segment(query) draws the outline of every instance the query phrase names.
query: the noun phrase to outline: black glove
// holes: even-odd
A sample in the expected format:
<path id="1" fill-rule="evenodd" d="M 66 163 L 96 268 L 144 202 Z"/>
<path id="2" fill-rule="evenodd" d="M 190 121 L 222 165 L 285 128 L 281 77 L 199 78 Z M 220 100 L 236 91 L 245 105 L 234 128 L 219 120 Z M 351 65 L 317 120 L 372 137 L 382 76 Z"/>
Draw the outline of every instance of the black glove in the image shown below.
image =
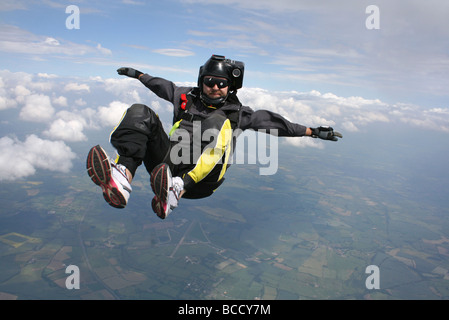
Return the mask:
<path id="1" fill-rule="evenodd" d="M 144 74 L 143 73 L 139 71 L 132 68 L 124 67 L 120 67 L 122 68 L 117 69 L 118 74 L 121 75 L 126 75 L 126 76 L 138 79 L 140 75 Z"/>
<path id="2" fill-rule="evenodd" d="M 339 141 L 337 137 L 342 138 L 342 134 L 338 132 L 334 132 L 332 127 L 325 126 L 321 126 L 317 128 L 311 128 L 312 132 L 312 137 L 315 138 L 319 138 L 325 140 Z"/>

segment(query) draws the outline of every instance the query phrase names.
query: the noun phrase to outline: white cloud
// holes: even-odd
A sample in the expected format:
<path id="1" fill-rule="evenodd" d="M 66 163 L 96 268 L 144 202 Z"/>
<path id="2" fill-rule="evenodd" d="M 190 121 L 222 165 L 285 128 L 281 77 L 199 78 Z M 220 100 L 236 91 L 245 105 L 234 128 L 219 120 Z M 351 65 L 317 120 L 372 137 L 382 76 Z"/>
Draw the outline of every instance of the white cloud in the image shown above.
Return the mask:
<path id="1" fill-rule="evenodd" d="M 431 113 L 439 114 L 445 116 L 449 115 L 449 109 L 437 108 L 433 108 L 431 109 L 426 112 Z"/>
<path id="2" fill-rule="evenodd" d="M 94 77 L 90 79 L 101 86 L 103 91 L 104 90 L 112 95 L 113 95 L 114 99 L 118 99 L 130 105 L 134 103 L 142 103 L 141 94 L 146 94 L 150 92 L 147 88 L 143 86 L 141 82 L 135 79 L 127 77 L 113 78 L 102 79 L 101 77 Z"/>
<path id="3" fill-rule="evenodd" d="M 16 105 L 17 105 L 15 101 L 6 97 L 2 96 L 0 96 L 0 110 L 3 110 L 16 107 Z"/>
<path id="4" fill-rule="evenodd" d="M 307 126 L 313 127 L 323 125 L 331 126 L 338 132 L 357 132 L 364 131 L 367 124 L 374 123 L 390 123 L 391 125 L 404 124 L 414 127 L 443 132 L 449 132 L 449 108 L 432 108 L 428 110 L 420 106 L 402 103 L 389 104 L 377 99 L 367 99 L 355 96 L 344 97 L 331 93 L 321 93 L 316 90 L 308 92 L 284 92 L 270 91 L 258 88 L 244 88 L 238 92 L 243 104 L 251 107 L 256 110 L 265 109 L 279 113 L 291 121 Z M 294 141 L 290 143 L 306 146 L 316 147 L 313 143 Z"/>
<path id="5" fill-rule="evenodd" d="M 34 80 L 29 83 L 27 83 L 27 86 L 31 89 L 41 91 L 51 91 L 53 88 L 54 90 L 55 83 L 50 81 L 40 81 Z"/>
<path id="6" fill-rule="evenodd" d="M 73 120 L 75 120 L 82 123 L 85 127 L 87 123 L 83 114 L 83 111 L 88 109 L 85 109 L 80 111 L 78 110 L 71 112 L 73 111 L 62 110 L 64 111 L 59 111 L 55 116 L 56 118 L 61 119 L 67 122 Z"/>
<path id="7" fill-rule="evenodd" d="M 441 121 L 436 121 L 432 119 L 428 118 L 427 118 L 402 117 L 404 118 L 400 118 L 400 121 L 404 123 L 411 124 L 411 125 L 425 129 L 435 130 L 442 131 L 448 133 L 449 133 L 449 124 L 447 121 L 443 124 L 439 123 Z"/>
<path id="8" fill-rule="evenodd" d="M 13 25 L 2 24 L 0 28 L 0 51 L 12 54 L 25 54 L 35 56 L 37 55 L 42 56 L 50 55 L 60 57 L 78 57 L 90 55 L 97 56 L 111 55 L 112 53 L 110 49 L 105 48 L 100 44 L 97 43 L 96 46 L 92 46 L 76 43 L 61 39 L 57 39 L 53 37 L 45 35 L 38 35 L 29 31 Z"/>
<path id="9" fill-rule="evenodd" d="M 359 130 L 355 124 L 351 121 L 346 121 L 342 123 L 342 129 L 349 132 L 358 132 Z"/>
<path id="10" fill-rule="evenodd" d="M 85 91 L 90 92 L 90 88 L 89 85 L 85 84 L 86 83 L 82 84 L 74 83 L 70 82 L 72 83 L 68 83 L 64 88 L 65 91 Z"/>
<path id="11" fill-rule="evenodd" d="M 109 49 L 102 47 L 101 44 L 97 44 L 96 49 L 101 53 L 105 55 L 112 55 L 112 51 Z"/>
<path id="12" fill-rule="evenodd" d="M 22 120 L 34 122 L 45 122 L 51 119 L 54 113 L 54 109 L 51 103 L 50 99 L 47 95 L 39 94 L 32 94 L 25 97 L 25 105 L 22 109 L 19 115 Z"/>
<path id="13" fill-rule="evenodd" d="M 88 103 L 85 101 L 81 98 L 80 98 L 76 100 L 75 99 L 75 103 L 76 105 L 81 107 L 86 105 Z"/>
<path id="14" fill-rule="evenodd" d="M 22 103 L 26 102 L 25 101 L 25 97 L 31 94 L 31 93 L 32 92 L 22 85 L 17 85 L 14 90 L 14 95 L 15 93 L 17 102 Z"/>
<path id="15" fill-rule="evenodd" d="M 54 74 L 42 73 L 38 73 L 37 76 L 42 78 L 51 79 L 58 78 L 58 76 Z"/>
<path id="16" fill-rule="evenodd" d="M 60 97 L 54 97 L 52 100 L 53 104 L 58 105 L 62 107 L 67 107 L 68 105 L 67 98 L 63 96 L 58 96 Z"/>
<path id="17" fill-rule="evenodd" d="M 168 49 L 157 49 L 152 51 L 154 52 L 163 55 L 175 57 L 184 57 L 191 56 L 195 55 L 195 53 L 191 51 L 182 49 L 172 49 L 166 48 Z"/>
<path id="18" fill-rule="evenodd" d="M 99 118 L 98 112 L 99 111 L 92 108 L 85 108 L 80 110 L 76 113 L 79 118 L 74 118 L 78 120 L 83 122 L 84 128 L 89 129 L 97 130 L 101 129 L 104 125 L 102 119 Z"/>
<path id="19" fill-rule="evenodd" d="M 157 112 L 158 111 L 161 109 L 160 102 L 158 101 L 152 101 L 151 104 L 151 109 Z"/>
<path id="20" fill-rule="evenodd" d="M 52 46 L 58 46 L 60 45 L 59 41 L 53 38 L 49 37 L 47 37 L 44 42 L 46 44 Z"/>
<path id="21" fill-rule="evenodd" d="M 57 119 L 51 123 L 50 128 L 42 133 L 47 136 L 53 139 L 57 140 L 61 140 L 73 142 L 80 141 L 86 141 L 87 139 L 83 132 L 84 126 L 82 122 L 78 120 L 71 120 L 67 121 L 62 119 Z"/>
<path id="22" fill-rule="evenodd" d="M 15 138 L 5 137 L 0 138 L 0 166 L 8 169 L 0 171 L 0 181 L 7 180 L 13 180 L 29 176 L 34 175 L 37 169 L 42 169 L 61 172 L 68 172 L 72 167 L 72 161 L 76 156 L 67 145 L 60 141 L 54 141 L 44 140 L 35 135 L 30 135 L 22 142 Z"/>
<path id="23" fill-rule="evenodd" d="M 305 138 L 295 137 L 289 137 L 284 140 L 285 143 L 292 145 L 296 147 L 304 148 L 309 147 L 320 149 L 324 149 L 324 142 L 318 139 L 314 139 L 309 137 Z"/>
<path id="24" fill-rule="evenodd" d="M 333 119 L 337 109 L 331 108 L 321 99 L 317 99 L 316 91 L 312 93 L 309 100 L 309 95 L 305 93 L 289 92 L 272 92 L 258 88 L 244 88 L 238 92 L 240 99 L 244 105 L 248 105 L 255 110 L 263 109 L 272 111 L 278 113 L 289 120 L 307 126 L 334 125 L 335 123 Z"/>
<path id="25" fill-rule="evenodd" d="M 364 112 L 357 115 L 354 115 L 352 118 L 362 124 L 373 122 L 390 122 L 390 120 L 386 115 L 379 112 L 375 112 L 367 111 L 369 112 Z"/>
<path id="26" fill-rule="evenodd" d="M 90 108 L 85 108 L 81 110 L 70 111 L 64 110 L 57 113 L 46 131 L 43 132 L 44 135 L 54 140 L 62 140 L 68 142 L 72 142 L 87 141 L 88 139 L 85 133 L 85 130 L 99 130 L 104 124 L 103 119 L 99 118 L 104 113 Z"/>
<path id="27" fill-rule="evenodd" d="M 8 96 L 6 85 L 1 77 L 0 78 L 0 110 L 3 110 L 16 107 L 17 104 L 15 100 L 14 100 L 9 97 Z"/>
<path id="28" fill-rule="evenodd" d="M 102 125 L 112 127 L 117 126 L 124 113 L 129 107 L 129 105 L 119 101 L 113 101 L 106 107 L 102 106 L 98 108 L 98 119 L 100 119 Z"/>

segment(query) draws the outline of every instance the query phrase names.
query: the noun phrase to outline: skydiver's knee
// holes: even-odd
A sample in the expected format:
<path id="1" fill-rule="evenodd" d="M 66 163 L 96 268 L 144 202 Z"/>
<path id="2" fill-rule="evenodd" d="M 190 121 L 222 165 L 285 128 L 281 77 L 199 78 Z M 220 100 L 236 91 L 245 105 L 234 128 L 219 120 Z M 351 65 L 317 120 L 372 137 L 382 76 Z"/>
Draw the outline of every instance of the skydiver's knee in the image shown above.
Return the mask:
<path id="1" fill-rule="evenodd" d="M 148 113 L 150 108 L 147 106 L 143 104 L 132 104 L 128 109 L 127 113 L 131 115 L 142 115 Z"/>
<path id="2" fill-rule="evenodd" d="M 137 119 L 137 118 L 146 119 L 153 119 L 157 118 L 157 114 L 150 108 L 147 106 L 143 104 L 133 104 L 128 108 L 127 113 L 127 117 Z"/>

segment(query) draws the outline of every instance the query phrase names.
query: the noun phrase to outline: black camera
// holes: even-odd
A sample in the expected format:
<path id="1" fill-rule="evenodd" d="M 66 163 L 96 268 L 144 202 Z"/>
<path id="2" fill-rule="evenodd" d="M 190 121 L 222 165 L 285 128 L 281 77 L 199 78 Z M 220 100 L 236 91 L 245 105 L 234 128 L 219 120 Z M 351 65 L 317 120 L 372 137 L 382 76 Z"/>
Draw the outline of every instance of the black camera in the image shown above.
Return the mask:
<path id="1" fill-rule="evenodd" d="M 225 56 L 216 55 L 212 55 L 212 57 L 202 66 L 200 68 L 198 80 L 198 86 L 200 86 L 204 76 L 212 76 L 223 77 L 229 79 L 231 83 L 230 86 L 230 90 L 233 91 L 241 88 L 243 84 L 244 70 L 245 66 L 243 62 L 229 59 L 226 59 Z"/>
<path id="2" fill-rule="evenodd" d="M 228 66 L 229 72 L 230 70 L 230 74 L 232 85 L 232 90 L 236 90 L 242 88 L 245 64 L 242 62 L 229 59 L 225 59 L 224 61 Z"/>

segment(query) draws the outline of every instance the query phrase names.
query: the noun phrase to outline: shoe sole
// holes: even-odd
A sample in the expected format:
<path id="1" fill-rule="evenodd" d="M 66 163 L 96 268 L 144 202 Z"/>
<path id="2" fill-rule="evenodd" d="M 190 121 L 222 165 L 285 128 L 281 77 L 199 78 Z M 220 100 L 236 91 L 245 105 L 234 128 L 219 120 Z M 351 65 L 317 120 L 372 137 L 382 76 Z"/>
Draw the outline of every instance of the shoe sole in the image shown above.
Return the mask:
<path id="1" fill-rule="evenodd" d="M 163 163 L 155 167 L 152 171 L 150 180 L 152 189 L 155 194 L 155 199 L 153 199 L 152 204 L 153 211 L 162 219 L 166 218 L 167 214 L 166 209 L 165 211 L 161 203 L 167 203 L 168 199 L 168 193 L 171 186 L 169 184 L 171 180 L 171 174 L 168 165 Z"/>
<path id="2" fill-rule="evenodd" d="M 153 210 L 159 218 L 164 219 L 167 217 L 167 216 L 164 211 L 160 200 L 159 200 L 156 195 L 152 200 L 152 208 Z"/>
<path id="3" fill-rule="evenodd" d="M 119 190 L 112 178 L 111 173 L 111 168 L 107 154 L 105 152 L 101 146 L 98 145 L 90 149 L 87 159 L 86 167 L 88 175 L 94 183 L 102 188 L 103 196 L 106 202 L 110 205 L 116 208 L 124 208 L 126 205 L 126 200 Z"/>
<path id="4" fill-rule="evenodd" d="M 168 198 L 168 193 L 170 188 L 169 181 L 171 181 L 171 176 L 169 168 L 167 164 L 160 164 L 152 170 L 151 177 L 151 186 L 153 191 L 158 198 L 166 202 Z"/>

